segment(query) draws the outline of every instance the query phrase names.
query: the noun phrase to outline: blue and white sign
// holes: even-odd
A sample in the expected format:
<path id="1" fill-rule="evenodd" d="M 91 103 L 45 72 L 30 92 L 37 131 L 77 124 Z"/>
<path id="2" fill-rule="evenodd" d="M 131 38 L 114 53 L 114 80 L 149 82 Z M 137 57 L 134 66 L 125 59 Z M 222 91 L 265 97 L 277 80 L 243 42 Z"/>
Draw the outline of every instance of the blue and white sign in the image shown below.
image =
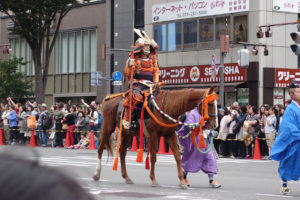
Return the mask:
<path id="1" fill-rule="evenodd" d="M 121 72 L 117 71 L 116 71 L 112 73 L 112 76 L 115 81 L 121 81 L 122 77 L 122 76 Z"/>

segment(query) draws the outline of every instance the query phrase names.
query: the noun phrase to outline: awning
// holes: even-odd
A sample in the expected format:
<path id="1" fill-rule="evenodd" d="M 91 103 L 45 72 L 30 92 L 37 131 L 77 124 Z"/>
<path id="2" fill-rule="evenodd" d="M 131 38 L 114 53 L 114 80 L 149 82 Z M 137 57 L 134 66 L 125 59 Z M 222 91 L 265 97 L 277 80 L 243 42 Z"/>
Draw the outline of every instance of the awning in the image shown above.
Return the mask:
<path id="1" fill-rule="evenodd" d="M 246 82 L 242 82 L 242 83 L 235 86 L 235 88 L 249 88 L 249 85 L 247 80 Z"/>

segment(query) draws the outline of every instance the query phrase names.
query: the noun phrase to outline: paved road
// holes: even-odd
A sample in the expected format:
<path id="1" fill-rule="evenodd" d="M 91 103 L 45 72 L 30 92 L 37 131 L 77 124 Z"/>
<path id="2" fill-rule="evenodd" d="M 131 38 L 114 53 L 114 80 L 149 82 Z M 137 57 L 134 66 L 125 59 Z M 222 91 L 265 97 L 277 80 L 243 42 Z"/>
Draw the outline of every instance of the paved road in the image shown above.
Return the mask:
<path id="1" fill-rule="evenodd" d="M 136 163 L 136 152 L 128 152 L 127 160 L 128 174 L 135 183 L 132 185 L 125 184 L 123 179 L 120 174 L 120 165 L 117 172 L 112 170 L 113 160 L 111 159 L 107 160 L 106 151 L 102 164 L 103 166 L 101 176 L 101 181 L 97 182 L 93 181 L 91 177 L 94 172 L 96 166 L 97 158 L 95 150 L 73 150 L 46 148 L 33 148 L 40 154 L 38 158 L 31 153 L 32 148 L 26 148 L 25 157 L 32 159 L 40 159 L 40 164 L 62 170 L 75 179 L 90 193 L 97 199 L 145 199 L 153 200 L 164 199 L 176 199 L 191 200 L 195 199 L 204 200 L 212 200 L 216 199 L 225 200 L 237 200 L 244 199 L 248 200 L 261 199 L 271 200 L 278 199 L 300 199 L 300 182 L 294 182 L 290 184 L 293 191 L 290 196 L 283 196 L 279 195 L 281 184 L 277 174 L 277 163 L 273 161 L 261 161 L 241 159 L 236 159 L 222 158 L 218 160 L 219 172 L 218 180 L 222 184 L 222 188 L 218 189 L 208 188 L 208 179 L 204 173 L 190 174 L 188 177 L 191 187 L 187 189 L 183 189 L 178 186 L 178 181 L 175 161 L 172 155 L 158 155 L 158 160 L 156 170 L 156 175 L 159 187 L 151 187 L 151 182 L 149 176 L 149 171 L 144 169 L 144 164 Z M 0 151 L 8 148 L 1 146 Z"/>

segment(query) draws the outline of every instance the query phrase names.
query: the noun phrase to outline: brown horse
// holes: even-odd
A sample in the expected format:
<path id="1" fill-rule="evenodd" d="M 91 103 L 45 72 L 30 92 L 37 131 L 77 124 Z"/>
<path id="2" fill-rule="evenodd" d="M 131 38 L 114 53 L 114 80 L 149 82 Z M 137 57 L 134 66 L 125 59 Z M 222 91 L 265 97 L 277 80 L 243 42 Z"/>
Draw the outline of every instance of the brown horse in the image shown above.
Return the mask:
<path id="1" fill-rule="evenodd" d="M 182 114 L 195 108 L 201 101 L 207 91 L 206 89 L 183 89 L 179 90 L 159 90 L 155 98 L 157 105 L 166 113 L 173 118 L 176 119 Z M 154 174 L 156 159 L 156 153 L 158 145 L 158 140 L 162 135 L 168 142 L 170 147 L 173 152 L 176 161 L 179 180 L 182 187 L 186 187 L 183 177 L 183 174 L 181 164 L 181 159 L 177 144 L 177 137 L 175 133 L 176 127 L 172 128 L 166 128 L 159 125 L 151 118 L 145 127 L 149 134 L 150 145 L 149 146 L 151 166 L 150 177 L 153 186 L 158 185 Z M 112 150 L 108 140 L 114 131 L 117 124 L 116 120 L 117 118 L 117 107 L 122 98 L 123 97 L 116 97 L 102 102 L 103 132 L 98 147 L 98 159 L 99 159 L 95 174 L 93 175 L 94 180 L 100 180 L 101 160 L 104 147 L 106 147 L 107 151 L 112 155 Z M 137 132 L 128 134 L 127 131 L 122 131 L 122 138 L 120 146 L 120 153 L 122 177 L 126 180 L 126 183 L 133 183 L 127 174 L 125 161 L 126 151 L 129 145 L 131 136 L 139 134 L 139 129 Z M 213 114 L 206 122 L 212 130 L 217 126 L 217 105 L 216 100 L 208 104 L 208 112 Z M 172 124 L 172 122 L 155 109 L 153 113 L 160 122 L 167 124 Z M 214 88 L 208 89 L 208 94 L 212 94 L 214 92 Z"/>

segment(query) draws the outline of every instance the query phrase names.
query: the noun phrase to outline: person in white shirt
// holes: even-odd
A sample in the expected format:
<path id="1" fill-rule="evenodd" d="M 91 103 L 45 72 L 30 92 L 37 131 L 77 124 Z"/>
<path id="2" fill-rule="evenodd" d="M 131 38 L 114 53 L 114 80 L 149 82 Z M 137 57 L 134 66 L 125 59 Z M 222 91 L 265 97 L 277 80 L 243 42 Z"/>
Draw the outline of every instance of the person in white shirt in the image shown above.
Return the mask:
<path id="1" fill-rule="evenodd" d="M 4 111 L 2 112 L 2 116 L 1 116 L 3 120 L 3 135 L 5 139 L 7 145 L 8 143 L 9 145 L 10 140 L 9 127 L 9 123 L 8 119 L 10 115 L 10 112 L 8 108 L 8 105 L 6 105 L 3 107 Z"/>
<path id="2" fill-rule="evenodd" d="M 271 152 L 272 148 L 276 134 L 276 126 L 277 120 L 275 114 L 275 107 L 272 107 L 268 109 L 269 113 L 269 115 L 268 117 L 264 116 L 263 115 L 264 129 L 267 141 L 268 148 L 269 150 L 269 155 Z"/>

